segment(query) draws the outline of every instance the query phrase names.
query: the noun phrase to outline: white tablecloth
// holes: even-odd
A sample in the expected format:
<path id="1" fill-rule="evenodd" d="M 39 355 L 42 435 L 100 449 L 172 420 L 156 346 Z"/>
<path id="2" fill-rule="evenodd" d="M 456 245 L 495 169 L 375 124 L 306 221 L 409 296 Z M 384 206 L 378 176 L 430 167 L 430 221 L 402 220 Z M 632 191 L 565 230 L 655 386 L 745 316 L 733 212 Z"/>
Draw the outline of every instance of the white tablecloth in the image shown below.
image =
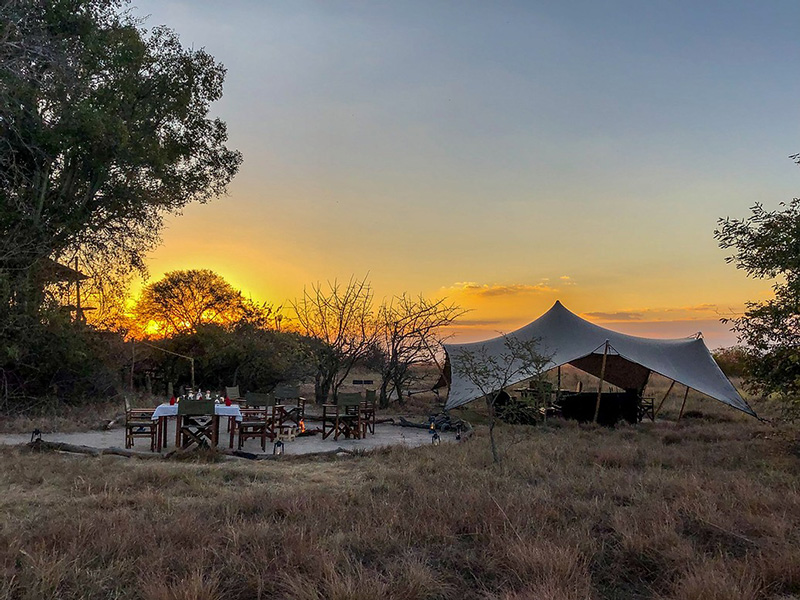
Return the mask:
<path id="1" fill-rule="evenodd" d="M 223 404 L 215 404 L 215 415 L 220 416 L 235 417 L 237 421 L 242 421 L 242 416 L 240 406 L 236 405 L 227 406 Z M 178 412 L 178 403 L 171 405 L 168 403 L 161 403 L 155 410 L 151 419 L 156 420 L 160 417 L 166 417 L 177 416 Z"/>

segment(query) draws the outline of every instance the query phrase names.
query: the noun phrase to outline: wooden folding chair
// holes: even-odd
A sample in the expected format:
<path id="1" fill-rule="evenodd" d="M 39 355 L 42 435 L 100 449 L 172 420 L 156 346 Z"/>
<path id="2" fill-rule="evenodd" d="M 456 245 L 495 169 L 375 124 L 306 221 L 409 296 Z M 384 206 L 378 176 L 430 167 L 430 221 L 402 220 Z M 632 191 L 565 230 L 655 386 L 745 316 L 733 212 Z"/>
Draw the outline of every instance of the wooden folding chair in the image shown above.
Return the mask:
<path id="1" fill-rule="evenodd" d="M 151 451 L 155 451 L 158 426 L 157 420 L 153 420 L 152 416 L 155 410 L 154 408 L 138 409 L 133 409 L 129 401 L 126 397 L 124 401 L 125 411 L 125 446 L 127 450 L 133 447 L 135 438 L 150 438 L 151 444 Z"/>
<path id="2" fill-rule="evenodd" d="M 242 449 L 244 443 L 247 439 L 256 438 L 260 439 L 262 452 L 266 451 L 266 441 L 268 437 L 271 441 L 275 438 L 274 427 L 274 421 L 275 405 L 262 408 L 250 408 L 242 410 L 242 421 L 237 422 L 236 428 L 239 434 L 238 448 Z M 231 447 L 234 434 L 232 430 L 231 435 Z"/>
<path id="3" fill-rule="evenodd" d="M 178 404 L 178 436 L 181 448 L 187 448 L 193 444 L 203 446 L 209 443 L 212 447 L 217 445 L 219 420 L 215 413 L 215 400 L 197 399 L 186 399 L 181 400 Z"/>
<path id="4" fill-rule="evenodd" d="M 225 389 L 226 397 L 235 402 L 244 408 L 248 407 L 247 406 L 246 399 L 242 397 L 239 390 L 239 386 L 226 386 Z"/>
<path id="5" fill-rule="evenodd" d="M 365 399 L 361 405 L 361 410 L 363 433 L 364 437 L 368 431 L 374 435 L 375 431 L 377 400 L 377 394 L 376 390 L 365 390 Z"/>
<path id="6" fill-rule="evenodd" d="M 306 399 L 300 395 L 299 386 L 295 385 L 278 385 L 273 392 L 276 400 L 276 404 L 284 405 L 284 422 L 290 422 L 294 423 L 296 427 L 300 428 L 300 422 L 304 419 L 304 415 Z"/>
<path id="7" fill-rule="evenodd" d="M 362 423 L 361 404 L 363 399 L 359 393 L 340 393 L 337 397 L 337 404 L 333 405 L 329 404 L 323 405 L 323 440 L 333 434 L 336 441 L 340 435 L 344 435 L 348 440 L 351 436 L 358 438 L 362 437 Z"/>

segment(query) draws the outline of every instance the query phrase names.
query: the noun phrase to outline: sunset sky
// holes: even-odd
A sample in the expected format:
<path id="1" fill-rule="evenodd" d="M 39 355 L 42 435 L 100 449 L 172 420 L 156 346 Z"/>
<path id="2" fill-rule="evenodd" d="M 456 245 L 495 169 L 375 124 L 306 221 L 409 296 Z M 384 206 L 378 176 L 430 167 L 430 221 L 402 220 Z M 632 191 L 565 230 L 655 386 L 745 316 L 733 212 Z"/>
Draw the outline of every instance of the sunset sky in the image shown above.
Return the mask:
<path id="1" fill-rule="evenodd" d="M 741 311 L 745 301 L 767 298 L 771 283 L 751 280 L 726 262 L 712 235 L 719 216 L 745 217 L 755 201 L 773 208 L 799 194 L 800 170 L 787 156 L 799 152 L 800 4 L 795 0 L 736 1 L 390 2 L 133 1 L 134 15 L 149 15 L 145 26 L 165 24 L 178 31 L 185 46 L 204 47 L 228 68 L 224 96 L 213 111 L 228 123 L 231 145 L 244 153 L 244 163 L 227 196 L 169 219 L 163 245 L 149 259 L 152 280 L 174 269 L 211 268 L 255 298 L 280 303 L 300 295 L 305 284 L 368 274 L 379 297 L 405 292 L 447 297 L 471 309 L 458 332 L 460 342 L 492 336 L 526 324 L 560 299 L 569 309 L 607 327 L 639 335 L 680 337 L 703 331 L 711 348 L 735 341 L 718 319 Z"/>

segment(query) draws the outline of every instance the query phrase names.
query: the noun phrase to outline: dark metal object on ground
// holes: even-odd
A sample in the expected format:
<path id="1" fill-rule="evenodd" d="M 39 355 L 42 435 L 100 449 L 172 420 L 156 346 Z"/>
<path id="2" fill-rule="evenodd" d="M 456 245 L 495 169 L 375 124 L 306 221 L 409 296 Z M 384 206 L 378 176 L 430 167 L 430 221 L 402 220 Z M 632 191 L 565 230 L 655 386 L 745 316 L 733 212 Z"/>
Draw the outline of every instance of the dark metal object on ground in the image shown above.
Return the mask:
<path id="1" fill-rule="evenodd" d="M 606 392 L 601 395 L 597 417 L 597 422 L 602 425 L 611 426 L 615 425 L 618 421 L 623 420 L 633 424 L 639 422 L 641 409 L 642 399 L 634 390 L 626 392 Z M 567 419 L 572 419 L 584 422 L 593 421 L 597 404 L 597 392 L 581 392 L 583 393 L 566 394 L 562 396 L 560 403 L 563 417 Z"/>
<path id="2" fill-rule="evenodd" d="M 471 425 L 466 421 L 453 417 L 445 413 L 429 416 L 427 423 L 417 423 L 410 421 L 403 417 L 399 417 L 399 426 L 404 427 L 410 427 L 429 430 L 448 431 L 457 431 L 459 428 L 463 432 L 471 430 Z"/>

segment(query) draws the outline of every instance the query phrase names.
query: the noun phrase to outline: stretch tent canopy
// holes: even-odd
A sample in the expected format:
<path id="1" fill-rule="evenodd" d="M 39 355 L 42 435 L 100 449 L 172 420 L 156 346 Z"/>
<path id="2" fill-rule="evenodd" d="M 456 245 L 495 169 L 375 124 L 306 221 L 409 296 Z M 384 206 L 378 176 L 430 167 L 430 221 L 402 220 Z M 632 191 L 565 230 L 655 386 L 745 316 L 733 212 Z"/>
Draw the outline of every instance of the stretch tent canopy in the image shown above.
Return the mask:
<path id="1" fill-rule="evenodd" d="M 507 351 L 505 337 L 537 341 L 541 355 L 551 357 L 546 369 L 570 364 L 597 377 L 601 376 L 603 354 L 607 356 L 604 380 L 623 389 L 634 389 L 641 393 L 646 385 L 651 372 L 655 372 L 753 416 L 754 412 L 719 368 L 701 337 L 673 339 L 651 339 L 622 334 L 591 323 L 572 313 L 557 301 L 549 311 L 531 323 L 507 335 L 480 342 L 465 344 L 446 344 L 445 348 L 451 367 L 452 379 L 445 409 L 449 410 L 484 396 L 470 380 L 459 373 L 458 365 L 463 353 L 484 351 L 490 356 L 501 356 Z M 511 386 L 530 377 L 522 374 L 517 380 L 507 382 Z"/>

